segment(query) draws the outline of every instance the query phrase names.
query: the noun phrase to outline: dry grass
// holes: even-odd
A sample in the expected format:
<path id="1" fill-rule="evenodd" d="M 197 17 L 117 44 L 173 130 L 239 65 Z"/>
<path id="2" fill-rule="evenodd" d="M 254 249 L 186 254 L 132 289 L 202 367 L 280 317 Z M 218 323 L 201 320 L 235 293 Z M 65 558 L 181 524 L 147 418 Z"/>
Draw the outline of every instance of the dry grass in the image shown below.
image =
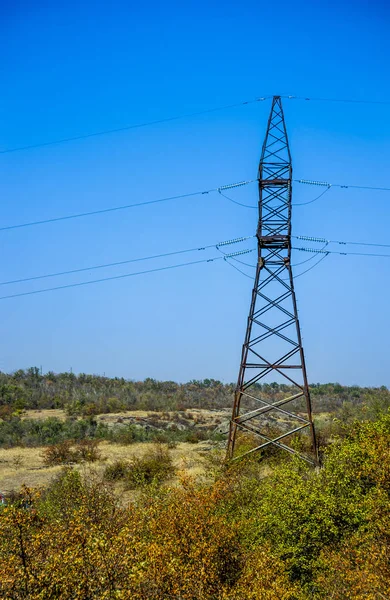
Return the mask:
<path id="1" fill-rule="evenodd" d="M 163 412 L 138 410 L 130 411 L 126 411 L 115 413 L 111 413 L 101 414 L 96 417 L 98 421 L 104 422 L 108 424 L 117 422 L 119 420 L 134 419 L 147 420 L 149 419 L 165 421 L 175 421 L 176 416 L 181 415 L 185 419 L 196 424 L 200 423 L 209 425 L 210 426 L 216 425 L 222 420 L 230 418 L 230 412 L 222 410 L 214 411 L 203 409 L 187 409 L 183 411 L 161 411 Z"/>
<path id="2" fill-rule="evenodd" d="M 22 419 L 34 419 L 43 420 L 52 417 L 56 418 L 63 421 L 67 418 L 65 411 L 60 409 L 44 409 L 40 410 L 27 410 L 22 414 Z"/>
<path id="3" fill-rule="evenodd" d="M 45 467 L 41 456 L 42 452 L 42 448 L 18 448 L 0 449 L 0 490 L 7 493 L 12 490 L 18 490 L 23 483 L 33 487 L 44 485 L 49 482 L 52 477 L 60 471 L 60 467 Z"/>
<path id="4" fill-rule="evenodd" d="M 45 466 L 42 457 L 43 448 L 12 448 L 10 449 L 0 449 L 0 491 L 7 493 L 13 490 L 19 490 L 23 484 L 33 487 L 39 487 L 48 485 L 53 477 L 61 471 L 62 466 L 49 467 Z M 204 450 L 209 446 L 208 441 L 196 445 L 188 443 L 179 443 L 177 447 L 169 450 L 175 467 L 179 473 L 185 473 L 194 477 L 207 475 L 206 470 L 206 462 Z M 153 444 L 149 443 L 137 443 L 129 445 L 121 445 L 102 442 L 99 446 L 102 456 L 101 460 L 93 464 L 93 471 L 100 475 L 107 465 L 118 460 L 128 460 L 134 457 L 142 457 Z M 84 470 L 86 465 L 79 465 L 75 467 Z M 118 490 L 122 493 L 119 486 Z"/>
<path id="5" fill-rule="evenodd" d="M 58 466 L 46 467 L 43 461 L 43 448 L 27 448 L 18 447 L 7 449 L 0 449 L 0 491 L 8 493 L 12 490 L 19 490 L 23 484 L 32 487 L 39 487 L 48 485 L 55 475 L 61 471 L 62 467 Z M 185 443 L 178 443 L 176 447 L 169 450 L 177 473 L 184 473 L 194 477 L 200 477 L 207 476 L 207 457 L 210 443 L 206 441 L 197 444 Z M 142 457 L 150 448 L 152 443 L 137 443 L 129 445 L 123 445 L 115 444 L 104 441 L 99 444 L 99 449 L 101 453 L 101 460 L 92 466 L 78 465 L 74 468 L 82 470 L 89 468 L 100 475 L 107 465 L 119 460 L 128 460 L 134 457 Z M 144 424 L 150 419 L 154 422 L 159 420 L 175 422 L 178 412 L 174 411 L 157 412 L 151 411 L 135 410 L 99 415 L 95 419 L 111 426 L 120 421 L 136 422 L 140 420 Z M 217 427 L 221 421 L 226 421 L 229 417 L 228 412 L 222 410 L 188 409 L 179 413 L 184 419 L 195 424 L 199 427 Z M 52 417 L 62 420 L 67 418 L 65 411 L 58 409 L 45 409 L 41 410 L 27 410 L 21 418 L 42 420 Z M 122 496 L 123 491 L 118 483 L 118 490 Z"/>

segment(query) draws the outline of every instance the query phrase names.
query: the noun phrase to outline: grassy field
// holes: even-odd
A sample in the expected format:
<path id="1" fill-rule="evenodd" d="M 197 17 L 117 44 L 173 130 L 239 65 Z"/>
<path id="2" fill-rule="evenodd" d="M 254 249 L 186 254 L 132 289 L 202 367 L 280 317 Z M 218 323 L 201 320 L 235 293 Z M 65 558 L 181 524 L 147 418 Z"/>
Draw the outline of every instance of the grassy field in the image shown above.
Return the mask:
<path id="1" fill-rule="evenodd" d="M 0 491 L 7 494 L 14 490 L 19 490 L 23 484 L 32 487 L 46 486 L 61 470 L 63 466 L 45 466 L 43 459 L 43 448 L 12 448 L 8 449 L 0 449 Z M 210 445 L 207 441 L 196 444 L 186 443 L 179 443 L 176 447 L 169 450 L 177 474 L 174 481 L 180 473 L 185 473 L 194 477 L 200 477 L 207 476 L 207 467 L 205 457 L 209 453 Z M 79 464 L 75 468 L 91 474 L 102 474 L 107 465 L 111 464 L 118 460 L 129 460 L 135 457 L 142 457 L 154 445 L 150 443 L 138 443 L 127 445 L 111 444 L 107 442 L 100 442 L 99 447 L 101 458 L 98 462 Z M 118 490 L 121 494 L 125 491 L 118 485 Z"/>
<path id="2" fill-rule="evenodd" d="M 63 466 L 45 466 L 43 458 L 44 447 L 15 447 L 11 448 L 0 448 L 0 491 L 7 494 L 14 490 L 19 490 L 23 484 L 32 487 L 46 486 L 61 470 Z M 139 410 L 127 411 L 97 415 L 95 419 L 110 427 L 119 423 L 128 424 L 135 424 L 149 428 L 163 429 L 171 424 L 177 426 L 185 428 L 193 426 L 200 428 L 214 429 L 220 426 L 224 428 L 229 416 L 227 412 L 222 410 L 214 410 L 192 409 L 193 410 L 156 412 Z M 181 442 L 169 450 L 176 472 L 175 481 L 181 472 L 195 477 L 207 475 L 205 464 L 205 456 L 209 455 L 211 447 L 209 441 L 196 443 Z M 153 447 L 153 443 L 146 442 L 129 444 L 124 445 L 103 441 L 99 443 L 101 459 L 93 463 L 75 465 L 77 469 L 96 473 L 100 476 L 106 467 L 118 460 L 130 460 L 136 457 L 141 457 Z M 44 420 L 50 418 L 55 418 L 64 421 L 67 417 L 65 411 L 58 409 L 44 409 L 40 410 L 26 410 L 21 419 L 29 419 Z M 124 491 L 118 485 L 120 493 Z"/>
<path id="3" fill-rule="evenodd" d="M 35 419 L 42 420 L 53 417 L 62 420 L 66 420 L 67 416 L 64 410 L 58 409 L 43 409 L 39 410 L 26 410 L 22 415 L 21 419 Z"/>
<path id="4" fill-rule="evenodd" d="M 188 409 L 181 411 L 149 411 L 139 410 L 100 414 L 93 418 L 109 427 L 114 427 L 120 424 L 134 424 L 141 427 L 166 430 L 172 425 L 186 429 L 192 427 L 222 432 L 226 432 L 230 415 L 229 409 Z M 20 490 L 23 484 L 32 487 L 45 487 L 61 472 L 63 466 L 46 466 L 43 456 L 45 447 L 19 447 L 0 448 L 0 491 L 7 495 L 11 492 Z M 213 455 L 224 456 L 224 441 L 215 443 L 208 440 L 197 443 L 179 442 L 169 450 L 176 474 L 169 480 L 169 484 L 176 483 L 182 473 L 199 478 L 208 478 Z M 127 444 L 114 443 L 102 440 L 99 444 L 100 459 L 92 463 L 83 463 L 72 466 L 89 476 L 95 475 L 102 476 L 107 466 L 119 461 L 130 461 L 134 458 L 141 458 L 151 450 L 155 444 L 147 441 Z M 26 410 L 21 419 L 35 419 L 41 421 L 52 417 L 64 421 L 68 418 L 65 411 L 57 409 L 44 409 L 40 410 Z M 116 482 L 115 487 L 123 498 L 131 498 L 133 493 L 125 490 L 123 484 Z M 330 417 L 325 413 L 321 415 L 325 420 Z"/>

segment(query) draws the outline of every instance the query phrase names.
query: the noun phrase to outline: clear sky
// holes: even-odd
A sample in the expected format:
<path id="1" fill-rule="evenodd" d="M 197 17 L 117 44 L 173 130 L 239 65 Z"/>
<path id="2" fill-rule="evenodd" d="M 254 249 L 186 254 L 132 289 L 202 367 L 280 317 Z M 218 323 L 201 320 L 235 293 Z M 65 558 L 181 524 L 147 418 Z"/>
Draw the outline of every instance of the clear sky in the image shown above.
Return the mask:
<path id="1" fill-rule="evenodd" d="M 389 8 L 384 1 L 292 2 L 109 2 L 37 2 L 4 3 L 0 11 L 0 40 L 2 61 L 0 150 L 89 133 L 194 112 L 274 94 L 389 101 Z M 181 381 L 210 377 L 233 382 L 236 378 L 250 300 L 251 281 L 221 261 L 99 284 L 0 301 L 0 370 L 7 371 L 37 365 L 47 370 L 102 373 L 137 379 L 148 377 Z M 267 101 L 99 137 L 0 155 L 0 227 L 201 190 L 255 177 L 270 105 Z M 205 245 L 256 232 L 256 211 L 231 204 L 217 193 L 65 222 L 0 232 L 0 281 L 15 279 Z M 389 330 L 389 259 L 333 255 L 295 282 L 310 381 L 368 385 L 390 385 Z M 389 186 L 390 105 L 283 101 L 296 177 L 357 185 Z M 390 193 L 334 188 L 316 203 L 293 209 L 293 233 L 345 240 L 389 243 Z M 9 286 L 0 286 L 0 296 L 216 256 L 217 251 L 211 251 Z M 251 205 L 257 203 L 256 185 L 230 191 L 232 198 Z M 294 184 L 293 202 L 303 202 L 316 196 L 322 189 Z M 253 240 L 231 250 L 255 247 Z M 308 257 L 296 251 L 295 262 Z"/>

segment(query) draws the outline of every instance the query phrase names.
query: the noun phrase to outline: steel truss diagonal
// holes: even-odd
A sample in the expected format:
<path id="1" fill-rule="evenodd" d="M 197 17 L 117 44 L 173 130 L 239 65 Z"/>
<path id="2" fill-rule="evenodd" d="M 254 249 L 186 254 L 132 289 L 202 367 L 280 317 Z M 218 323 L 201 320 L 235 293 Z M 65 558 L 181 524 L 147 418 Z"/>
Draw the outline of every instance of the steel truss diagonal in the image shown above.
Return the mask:
<path id="1" fill-rule="evenodd" d="M 281 99 L 274 96 L 259 166 L 259 215 L 257 232 L 258 248 L 258 261 L 239 373 L 230 425 L 227 456 L 231 460 L 272 446 L 300 456 L 311 464 L 318 464 L 317 444 L 312 416 L 311 403 L 299 322 L 291 263 L 291 224 L 292 164 Z M 309 434 L 297 442 L 294 438 L 302 432 Z M 276 381 L 285 385 L 271 385 Z"/>

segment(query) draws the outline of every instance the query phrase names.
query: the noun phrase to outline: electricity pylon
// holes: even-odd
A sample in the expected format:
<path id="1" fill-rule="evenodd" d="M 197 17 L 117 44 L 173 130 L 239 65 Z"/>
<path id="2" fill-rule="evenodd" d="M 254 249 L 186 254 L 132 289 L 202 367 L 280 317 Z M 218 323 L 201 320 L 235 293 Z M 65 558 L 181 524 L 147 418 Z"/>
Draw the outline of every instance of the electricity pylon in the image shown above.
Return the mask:
<path id="1" fill-rule="evenodd" d="M 291 263 L 291 221 L 292 163 L 281 100 L 280 96 L 274 96 L 259 166 L 259 215 L 257 232 L 258 250 L 258 260 L 248 320 L 230 426 L 227 454 L 229 460 L 272 446 L 297 454 L 309 462 L 318 465 L 318 454 L 298 315 Z M 309 434 L 305 444 L 292 441 L 305 428 Z M 266 383 L 275 379 L 288 385 L 276 387 Z M 243 443 L 238 443 L 240 436 Z M 306 445 L 306 451 L 301 450 Z"/>

